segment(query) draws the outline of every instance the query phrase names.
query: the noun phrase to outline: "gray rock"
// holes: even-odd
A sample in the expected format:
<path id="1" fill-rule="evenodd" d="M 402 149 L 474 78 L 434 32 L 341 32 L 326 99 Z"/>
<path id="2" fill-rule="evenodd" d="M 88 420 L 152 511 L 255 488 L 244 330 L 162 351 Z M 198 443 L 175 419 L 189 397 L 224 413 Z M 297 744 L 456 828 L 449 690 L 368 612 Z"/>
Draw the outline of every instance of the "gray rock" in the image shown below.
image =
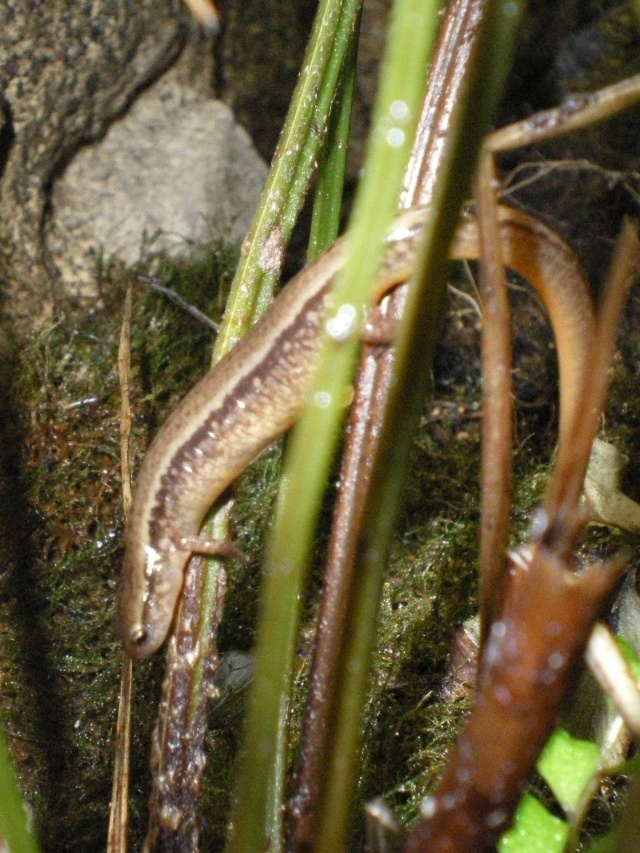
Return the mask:
<path id="1" fill-rule="evenodd" d="M 57 275 L 44 249 L 43 235 L 51 183 L 81 146 L 99 138 L 117 116 L 122 115 L 140 91 L 173 64 L 197 28 L 181 0 L 140 0 L 134 4 L 123 0 L 58 0 L 54 3 L 33 5 L 22 0 L 8 0 L 0 4 L 0 91 L 9 128 L 0 141 L 0 241 L 3 287 L 10 313 L 31 319 L 57 296 Z"/>
<path id="2" fill-rule="evenodd" d="M 102 141 L 79 152 L 52 191 L 53 216 L 47 243 L 52 258 L 67 285 L 72 285 L 84 296 L 95 288 L 96 253 L 134 263 L 147 251 L 187 254 L 195 244 L 229 241 L 240 244 L 248 229 L 266 174 L 266 165 L 258 156 L 247 134 L 236 123 L 227 106 L 175 81 L 162 82 L 141 96 L 124 118 L 113 124 Z"/>

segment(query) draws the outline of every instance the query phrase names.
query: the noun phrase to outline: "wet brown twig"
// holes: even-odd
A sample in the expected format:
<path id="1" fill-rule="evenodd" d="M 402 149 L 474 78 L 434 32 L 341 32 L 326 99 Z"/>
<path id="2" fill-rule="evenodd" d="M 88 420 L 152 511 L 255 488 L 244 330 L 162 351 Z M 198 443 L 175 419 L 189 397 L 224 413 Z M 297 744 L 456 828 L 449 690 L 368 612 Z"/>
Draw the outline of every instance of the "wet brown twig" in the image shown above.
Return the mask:
<path id="1" fill-rule="evenodd" d="M 209 705 L 193 701 L 193 695 L 201 692 L 210 697 L 219 662 L 216 643 L 217 631 L 222 616 L 227 574 L 219 567 L 217 605 L 211 621 L 210 648 L 204 650 L 196 639 L 199 635 L 198 626 L 202 614 L 198 604 L 204 577 L 197 564 L 205 558 L 201 555 L 193 555 L 185 579 L 185 590 L 181 602 L 181 611 L 176 630 L 170 638 L 167 654 L 167 674 L 152 744 L 152 792 L 149 811 L 150 819 L 144 850 L 191 851 L 198 849 L 200 784 L 206 758 L 205 741 Z M 197 691 L 193 688 L 196 679 L 205 679 L 205 688 Z M 207 663 L 205 671 L 200 665 L 203 660 Z"/>

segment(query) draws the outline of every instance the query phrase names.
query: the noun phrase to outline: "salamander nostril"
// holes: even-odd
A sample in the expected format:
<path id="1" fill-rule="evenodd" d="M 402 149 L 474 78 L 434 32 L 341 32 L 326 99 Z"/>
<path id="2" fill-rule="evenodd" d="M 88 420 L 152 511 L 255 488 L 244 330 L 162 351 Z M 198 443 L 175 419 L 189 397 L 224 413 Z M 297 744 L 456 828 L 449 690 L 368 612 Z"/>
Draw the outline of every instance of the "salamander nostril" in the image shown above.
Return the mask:
<path id="1" fill-rule="evenodd" d="M 136 626 L 131 632 L 130 637 L 132 644 L 139 647 L 145 644 L 148 639 L 148 635 L 147 631 L 143 628 Z"/>

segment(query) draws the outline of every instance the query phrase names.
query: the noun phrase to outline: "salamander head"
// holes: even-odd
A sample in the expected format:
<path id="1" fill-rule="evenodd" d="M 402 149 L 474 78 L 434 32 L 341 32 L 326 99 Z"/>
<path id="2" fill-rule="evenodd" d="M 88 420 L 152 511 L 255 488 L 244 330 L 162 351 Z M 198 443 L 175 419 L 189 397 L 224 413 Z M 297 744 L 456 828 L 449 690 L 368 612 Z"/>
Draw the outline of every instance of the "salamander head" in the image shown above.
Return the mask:
<path id="1" fill-rule="evenodd" d="M 172 544 L 167 543 L 167 547 L 157 548 L 132 541 L 132 537 L 127 536 L 122 578 L 119 594 L 118 608 L 121 639 L 127 653 L 135 659 L 142 659 L 150 656 L 163 644 L 170 630 L 183 581 L 185 566 L 190 556 L 189 552 L 179 550 Z"/>
<path id="2" fill-rule="evenodd" d="M 149 622 L 133 624 L 126 629 L 126 633 L 122 630 L 122 640 L 126 651 L 129 656 L 135 659 L 145 659 L 157 651 L 164 641 L 166 637 L 166 633 L 156 625 L 154 625 Z"/>

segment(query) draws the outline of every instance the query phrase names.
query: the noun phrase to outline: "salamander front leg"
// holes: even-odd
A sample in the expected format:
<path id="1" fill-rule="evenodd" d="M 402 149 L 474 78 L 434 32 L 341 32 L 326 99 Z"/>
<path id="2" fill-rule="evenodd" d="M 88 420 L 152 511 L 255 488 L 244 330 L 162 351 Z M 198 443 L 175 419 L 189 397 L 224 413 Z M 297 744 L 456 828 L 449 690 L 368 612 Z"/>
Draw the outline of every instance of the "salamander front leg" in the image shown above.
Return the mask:
<path id="1" fill-rule="evenodd" d="M 192 536 L 193 535 L 185 536 L 175 529 L 168 530 L 171 541 L 178 550 L 210 556 L 231 557 L 245 563 L 249 560 L 248 556 L 230 539 L 213 539 L 202 535 Z"/>

